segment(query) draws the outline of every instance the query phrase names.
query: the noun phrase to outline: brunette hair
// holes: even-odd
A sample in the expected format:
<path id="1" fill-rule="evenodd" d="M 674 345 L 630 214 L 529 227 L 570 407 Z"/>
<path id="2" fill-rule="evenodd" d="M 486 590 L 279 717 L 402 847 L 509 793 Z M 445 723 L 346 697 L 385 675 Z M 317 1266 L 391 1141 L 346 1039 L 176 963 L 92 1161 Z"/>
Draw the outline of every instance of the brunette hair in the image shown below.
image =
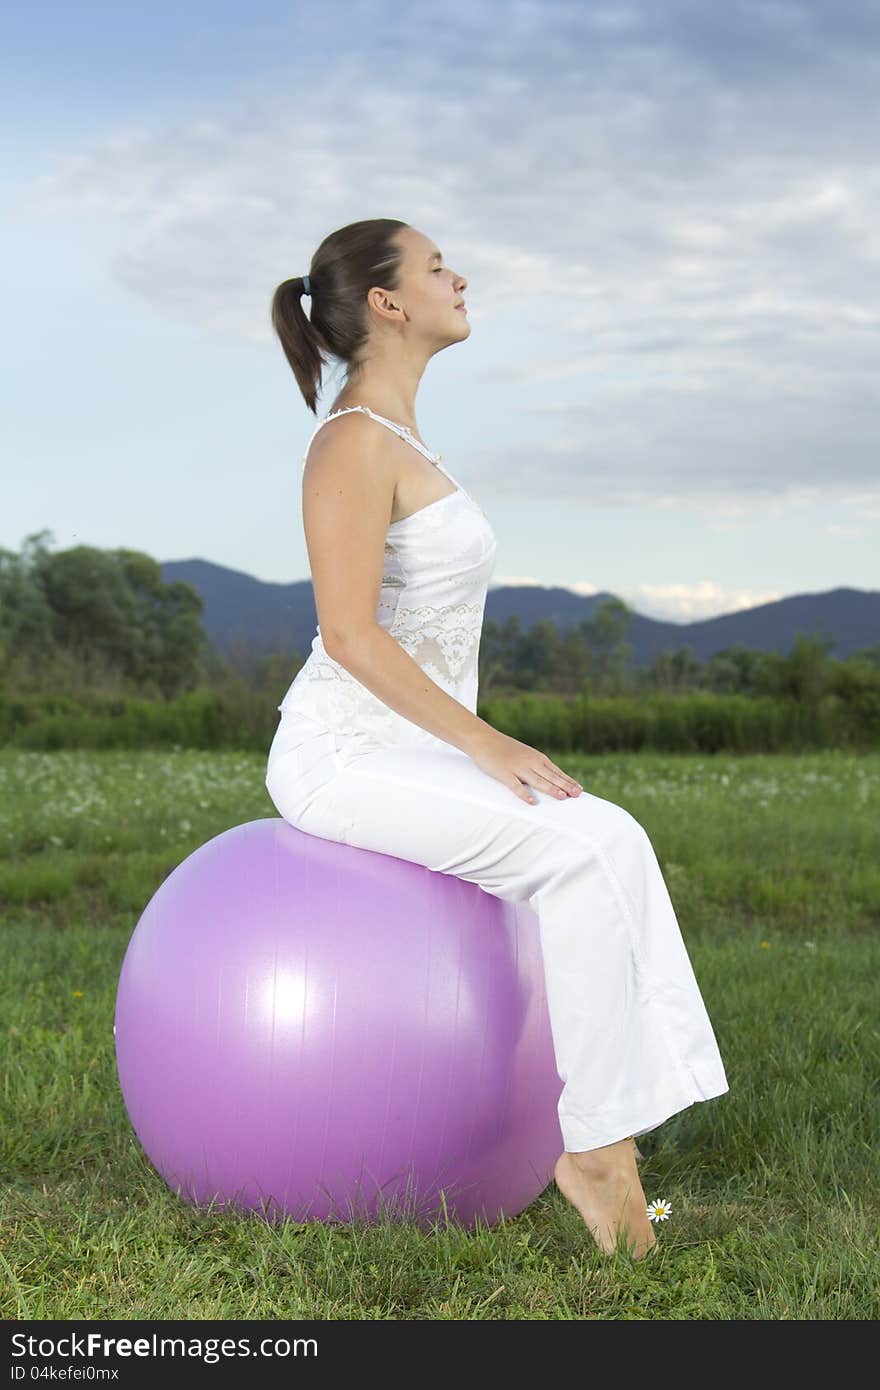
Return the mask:
<path id="1" fill-rule="evenodd" d="M 410 224 L 396 219 L 377 218 L 353 222 L 329 234 L 313 254 L 308 272 L 311 298 L 311 314 L 307 317 L 302 306 L 303 276 L 298 276 L 282 281 L 274 292 L 271 304 L 271 321 L 309 410 L 317 414 L 316 403 L 328 354 L 347 364 L 349 376 L 369 335 L 365 296 L 371 287 L 378 285 L 397 290 L 404 249 L 393 240 L 399 231 Z"/>

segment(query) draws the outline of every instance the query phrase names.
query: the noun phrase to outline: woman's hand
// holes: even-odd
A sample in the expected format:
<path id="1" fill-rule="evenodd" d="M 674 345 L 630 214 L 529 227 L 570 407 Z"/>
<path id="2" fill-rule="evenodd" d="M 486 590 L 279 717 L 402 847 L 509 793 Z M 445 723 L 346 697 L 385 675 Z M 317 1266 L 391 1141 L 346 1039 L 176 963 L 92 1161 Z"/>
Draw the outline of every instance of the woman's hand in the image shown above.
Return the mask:
<path id="1" fill-rule="evenodd" d="M 583 788 L 537 749 L 493 729 L 481 732 L 480 740 L 468 752 L 472 759 L 483 771 L 513 789 L 516 795 L 531 805 L 538 804 L 537 799 L 528 788 L 533 787 L 559 799 L 580 794 Z"/>

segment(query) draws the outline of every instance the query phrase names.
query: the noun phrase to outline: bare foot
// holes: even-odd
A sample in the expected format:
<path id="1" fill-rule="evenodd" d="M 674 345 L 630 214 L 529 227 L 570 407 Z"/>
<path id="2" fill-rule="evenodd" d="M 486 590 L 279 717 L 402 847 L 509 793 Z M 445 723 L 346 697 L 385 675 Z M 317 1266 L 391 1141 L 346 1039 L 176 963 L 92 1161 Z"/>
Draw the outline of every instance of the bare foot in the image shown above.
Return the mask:
<path id="1" fill-rule="evenodd" d="M 598 1149 L 580 1152 L 563 1152 L 555 1164 L 554 1179 L 561 1192 L 579 1211 L 598 1246 L 606 1254 L 614 1254 L 617 1239 L 621 1237 L 633 1259 L 644 1258 L 658 1244 L 647 1214 L 647 1204 L 638 1173 L 635 1154 L 637 1147 L 633 1138 L 629 1137 Z"/>

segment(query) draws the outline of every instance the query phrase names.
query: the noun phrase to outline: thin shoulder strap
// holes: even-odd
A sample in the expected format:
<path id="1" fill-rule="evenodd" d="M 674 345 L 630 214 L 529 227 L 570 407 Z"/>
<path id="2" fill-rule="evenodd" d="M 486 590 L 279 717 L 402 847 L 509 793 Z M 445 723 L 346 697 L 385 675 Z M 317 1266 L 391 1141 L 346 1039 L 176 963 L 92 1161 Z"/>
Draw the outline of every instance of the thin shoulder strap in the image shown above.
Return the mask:
<path id="1" fill-rule="evenodd" d="M 318 430 L 328 421 L 340 415 L 354 411 L 363 411 L 374 419 L 390 428 L 399 436 L 411 444 L 421 453 L 431 461 L 435 462 L 439 455 L 434 455 L 429 451 L 414 437 L 409 429 L 374 412 L 370 408 L 360 405 L 342 408 L 331 413 L 318 422 L 309 440 L 302 462 L 305 466 L 308 449 Z"/>

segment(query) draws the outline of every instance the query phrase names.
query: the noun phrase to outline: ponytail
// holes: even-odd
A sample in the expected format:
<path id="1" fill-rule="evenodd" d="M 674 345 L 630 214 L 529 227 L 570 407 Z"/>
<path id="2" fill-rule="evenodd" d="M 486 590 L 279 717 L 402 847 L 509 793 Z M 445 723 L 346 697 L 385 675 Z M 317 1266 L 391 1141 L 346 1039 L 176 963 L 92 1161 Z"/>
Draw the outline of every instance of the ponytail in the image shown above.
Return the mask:
<path id="1" fill-rule="evenodd" d="M 357 365 L 369 331 L 366 301 L 368 290 L 377 285 L 393 290 L 398 288 L 403 249 L 394 241 L 399 231 L 410 224 L 394 219 L 371 219 L 349 224 L 328 235 L 314 253 L 308 273 L 308 291 L 312 297 L 310 317 L 303 311 L 302 296 L 307 292 L 303 275 L 282 281 L 275 290 L 271 302 L 271 320 L 308 409 L 317 415 L 317 398 L 323 383 L 323 370 L 331 356 L 347 364 L 349 375 Z"/>

